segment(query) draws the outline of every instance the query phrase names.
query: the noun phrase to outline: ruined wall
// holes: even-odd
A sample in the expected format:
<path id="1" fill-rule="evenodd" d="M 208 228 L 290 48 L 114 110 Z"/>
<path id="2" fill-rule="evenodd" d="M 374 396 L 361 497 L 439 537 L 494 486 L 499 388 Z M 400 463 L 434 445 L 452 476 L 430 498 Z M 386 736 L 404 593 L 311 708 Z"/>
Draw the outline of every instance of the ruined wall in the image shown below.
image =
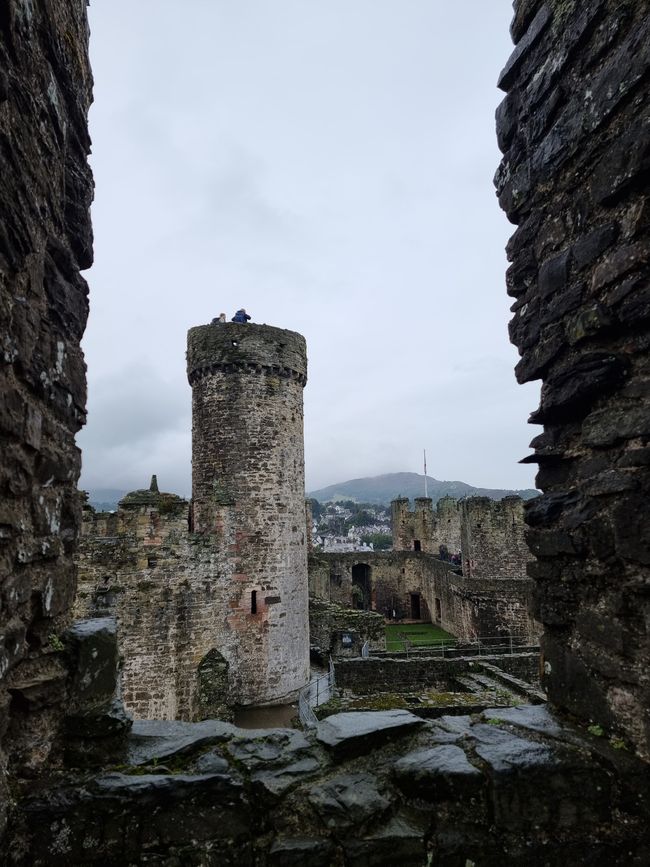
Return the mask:
<path id="1" fill-rule="evenodd" d="M 433 622 L 460 639 L 467 640 L 491 636 L 511 636 L 534 644 L 538 641 L 540 629 L 530 612 L 531 606 L 532 581 L 524 576 L 516 578 L 489 577 L 471 578 L 457 574 L 452 565 L 424 552 L 390 552 L 331 554 L 320 553 L 309 557 L 310 593 L 349 607 L 353 606 L 352 587 L 352 571 L 355 564 L 364 563 L 370 567 L 370 608 L 390 618 L 394 610 L 397 619 L 412 619 L 412 594 L 419 595 L 420 620 Z"/>
<path id="2" fill-rule="evenodd" d="M 393 541 L 393 549 L 397 551 L 408 551 L 419 550 L 429 553 L 438 553 L 433 551 L 433 534 L 434 520 L 432 498 L 419 497 L 414 499 L 414 510 L 410 511 L 408 498 L 398 498 L 391 502 L 391 526 Z"/>
<path id="3" fill-rule="evenodd" d="M 326 662 L 329 656 L 335 657 L 348 656 L 360 656 L 363 644 L 368 640 L 371 650 L 385 650 L 385 623 L 383 617 L 372 611 L 355 610 L 312 596 L 309 606 L 310 647 L 317 649 L 322 662 Z"/>
<path id="4" fill-rule="evenodd" d="M 527 564 L 532 558 L 525 539 L 524 504 L 522 498 L 511 496 L 498 501 L 483 497 L 473 497 L 462 500 L 459 505 L 461 514 L 461 546 L 463 575 L 477 579 L 490 578 L 526 578 Z"/>
<path id="5" fill-rule="evenodd" d="M 150 491 L 137 491 L 124 498 L 117 513 L 107 514 L 85 510 L 82 535 L 76 557 L 80 577 L 74 611 L 76 617 L 116 616 L 120 651 L 123 660 L 122 679 L 123 698 L 126 708 L 136 719 L 202 719 L 212 716 L 229 717 L 231 703 L 237 700 L 228 682 L 227 666 L 215 654 L 221 655 L 231 574 L 225 558 L 200 535 L 187 533 L 187 502 L 172 495 L 150 495 Z"/>
<path id="6" fill-rule="evenodd" d="M 81 518 L 75 490 L 80 464 L 73 434 L 83 425 L 86 397 L 85 368 L 80 343 L 87 317 L 87 285 L 79 272 L 92 264 L 92 237 L 88 210 L 94 189 L 87 159 L 90 146 L 86 118 L 91 99 L 92 79 L 88 63 L 88 30 L 85 1 L 55 0 L 36 4 L 5 0 L 0 11 L 0 328 L 2 343 L 0 359 L 0 835 L 4 826 L 7 761 L 12 774 L 26 768 L 31 773 L 49 759 L 57 734 L 65 697 L 66 671 L 55 648 L 67 620 L 76 582 L 71 555 Z"/>
<path id="7" fill-rule="evenodd" d="M 193 327 L 188 334 L 187 370 L 192 392 L 192 523 L 194 532 L 204 536 L 216 550 L 226 552 L 231 572 L 230 593 L 225 606 L 225 628 L 221 650 L 230 664 L 231 684 L 243 705 L 286 700 L 307 682 L 309 674 L 307 559 L 304 492 L 303 396 L 307 367 L 305 340 L 300 334 L 263 325 L 227 324 Z"/>
<path id="8" fill-rule="evenodd" d="M 498 82 L 507 95 L 497 112 L 498 138 L 504 157 L 496 178 L 499 202 L 517 228 L 508 245 L 507 287 L 514 301 L 510 334 L 521 355 L 516 371 L 519 382 L 542 380 L 541 403 L 530 419 L 545 428 L 532 442 L 539 467 L 536 483 L 544 495 L 527 505 L 528 541 L 536 559 L 529 572 L 536 580 L 536 613 L 544 625 L 545 682 L 551 701 L 581 718 L 621 732 L 643 755 L 650 755 L 649 689 L 648 685 L 650 601 L 647 592 L 650 557 L 650 526 L 646 518 L 649 491 L 650 381 L 648 346 L 650 223 L 647 197 L 650 180 L 650 9 L 647 1 L 529 2 L 517 2 L 512 34 L 517 45 Z"/>
<path id="9" fill-rule="evenodd" d="M 513 637 L 535 645 L 539 641 L 540 628 L 530 613 L 532 601 L 532 581 L 528 579 L 483 579 L 479 581 L 456 574 L 450 570 L 445 576 L 424 585 L 424 593 L 428 609 L 432 614 L 432 621 L 462 640 L 471 640 L 495 636 Z"/>
<path id="10" fill-rule="evenodd" d="M 418 552 L 368 552 L 319 554 L 309 556 L 310 593 L 349 607 L 353 604 L 352 589 L 353 568 L 357 564 L 366 564 L 370 570 L 369 576 L 371 588 L 369 608 L 390 617 L 394 609 L 398 619 L 411 618 L 411 594 L 421 594 L 421 620 L 429 620 L 425 591 L 426 585 L 436 576 L 445 577 L 449 569 L 449 564 L 440 561 L 431 555 Z"/>

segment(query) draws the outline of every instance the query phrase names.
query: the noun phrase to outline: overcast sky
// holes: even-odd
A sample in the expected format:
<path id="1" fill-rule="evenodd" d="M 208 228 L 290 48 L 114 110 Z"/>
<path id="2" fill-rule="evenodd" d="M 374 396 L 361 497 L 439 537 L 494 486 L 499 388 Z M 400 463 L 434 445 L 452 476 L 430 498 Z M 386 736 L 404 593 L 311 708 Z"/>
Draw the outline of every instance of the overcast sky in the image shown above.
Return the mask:
<path id="1" fill-rule="evenodd" d="M 89 370 L 88 424 L 78 439 L 83 451 L 82 487 L 142 488 L 156 471 L 162 489 L 190 493 L 190 392 L 185 373 L 186 329 L 244 305 L 256 321 L 296 330 L 307 338 L 310 378 L 304 394 L 307 489 L 358 477 L 396 471 L 421 471 L 422 448 L 427 448 L 429 475 L 493 487 L 533 487 L 533 469 L 517 464 L 537 430 L 525 423 L 538 401 L 538 385 L 517 386 L 512 372 L 518 355 L 508 341 L 504 246 L 513 228 L 498 208 L 491 179 L 499 161 L 493 115 L 501 96 L 494 83 L 512 48 L 508 31 L 512 10 L 508 0 L 186 0 L 93 0 L 89 10 L 96 100 L 90 114 L 96 193 L 94 208 L 95 264 L 90 271 L 91 314 L 84 344 Z"/>

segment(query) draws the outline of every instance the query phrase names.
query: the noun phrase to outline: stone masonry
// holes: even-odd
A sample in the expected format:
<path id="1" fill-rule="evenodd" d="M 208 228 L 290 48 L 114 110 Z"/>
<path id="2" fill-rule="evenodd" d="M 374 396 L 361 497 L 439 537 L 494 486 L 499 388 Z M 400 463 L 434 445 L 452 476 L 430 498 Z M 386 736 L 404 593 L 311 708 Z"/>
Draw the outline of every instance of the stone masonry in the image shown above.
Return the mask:
<path id="1" fill-rule="evenodd" d="M 66 698 L 67 669 L 58 650 L 62 631 L 68 622 L 76 584 L 72 556 L 81 516 L 76 490 L 81 461 L 73 437 L 84 422 L 86 397 L 85 367 L 80 345 L 88 311 L 87 284 L 79 272 L 92 264 L 92 235 L 89 213 L 94 183 L 87 163 L 90 141 L 87 130 L 87 115 L 92 96 L 92 78 L 88 62 L 88 28 L 84 1 L 29 3 L 7 0 L 0 9 L 0 331 L 2 346 L 0 357 L 0 837 L 8 801 L 7 774 L 38 773 L 47 761 L 61 758 L 57 746 Z"/>
<path id="2" fill-rule="evenodd" d="M 508 250 L 514 262 L 507 278 L 516 303 L 513 334 L 522 352 L 519 376 L 543 378 L 542 403 L 535 417 L 546 429 L 534 443 L 544 497 L 528 506 L 529 542 L 535 554 L 536 604 L 545 626 L 546 677 L 552 706 L 491 707 L 478 714 L 425 719 L 403 710 L 334 714 L 306 733 L 287 729 L 244 731 L 219 720 L 187 723 L 139 720 L 129 734 L 115 689 L 118 658 L 114 623 L 109 617 L 80 622 L 64 632 L 75 585 L 71 559 L 78 525 L 73 489 L 78 468 L 72 438 L 83 412 L 83 376 L 79 344 L 86 298 L 77 270 L 90 261 L 85 114 L 90 100 L 85 4 L 76 0 L 7 1 L 0 8 L 0 180 L 4 220 L 0 234 L 1 314 L 7 321 L 0 459 L 3 493 L 1 602 L 3 727 L 0 779 L 0 862 L 3 866 L 139 864 L 258 867 L 425 867 L 583 864 L 640 867 L 650 861 L 650 798 L 647 757 L 647 463 L 645 390 L 647 291 L 641 267 L 648 255 L 648 3 L 644 0 L 517 0 L 512 30 L 517 46 L 500 79 L 509 94 L 499 113 L 499 137 L 506 155 L 498 179 L 501 201 L 518 228 Z M 62 500 L 59 522 L 38 523 L 50 495 Z M 200 673 L 218 670 L 221 661 L 208 653 Z M 189 534 L 213 547 L 208 534 Z M 40 413 L 40 441 L 32 421 Z"/>
<path id="3" fill-rule="evenodd" d="M 307 374 L 306 343 L 300 334 L 268 326 L 232 323 L 195 327 L 188 332 L 187 371 L 192 390 L 193 425 L 192 438 L 192 531 L 226 556 L 228 567 L 223 637 L 216 644 L 229 663 L 232 690 L 242 704 L 280 703 L 290 699 L 309 679 L 307 548 L 304 493 L 303 392 Z"/>
<path id="4" fill-rule="evenodd" d="M 520 497 L 507 497 L 499 501 L 493 501 L 485 497 L 472 497 L 460 501 L 462 569 L 465 576 L 479 580 L 500 578 L 525 579 L 527 563 L 532 559 L 525 540 L 524 503 Z"/>
<path id="5" fill-rule="evenodd" d="M 439 499 L 436 504 L 436 510 L 434 515 L 433 538 L 433 553 L 438 553 L 441 545 L 445 547 L 450 554 L 456 554 L 461 548 L 460 510 L 459 501 L 448 495 Z"/>
<path id="6" fill-rule="evenodd" d="M 461 640 L 472 640 L 478 637 L 509 636 L 534 644 L 539 639 L 539 626 L 530 615 L 529 610 L 533 583 L 522 574 L 525 564 L 524 559 L 519 577 L 500 576 L 487 572 L 478 579 L 459 574 L 460 570 L 430 554 L 410 551 L 392 552 L 329 554 L 320 553 L 309 555 L 309 585 L 312 596 L 348 606 L 353 604 L 352 592 L 355 567 L 365 565 L 370 587 L 367 608 L 392 618 L 393 610 L 397 619 L 417 619 L 436 623 Z"/>
<path id="7" fill-rule="evenodd" d="M 409 498 L 397 498 L 391 502 L 391 524 L 393 540 L 393 549 L 398 550 L 408 550 L 423 551 L 429 553 L 438 553 L 433 548 L 433 539 L 434 519 L 432 499 L 427 497 L 420 497 L 414 499 L 414 511 L 409 510 Z"/>
<path id="8" fill-rule="evenodd" d="M 650 524 L 646 518 L 650 489 L 650 364 L 649 360 L 650 266 L 650 6 L 647 0 L 552 0 L 519 0 L 511 32 L 517 45 L 498 82 L 507 94 L 497 112 L 498 141 L 504 156 L 496 177 L 499 202 L 517 228 L 508 245 L 507 288 L 514 301 L 510 335 L 522 355 L 515 371 L 520 382 L 542 380 L 541 403 L 530 419 L 544 428 L 532 443 L 542 497 L 527 504 L 528 542 L 536 559 L 529 567 L 536 584 L 535 610 L 544 627 L 545 682 L 551 702 L 581 718 L 622 734 L 645 756 L 650 756 L 650 595 Z"/>
<path id="9" fill-rule="evenodd" d="M 230 716 L 235 705 L 280 703 L 290 700 L 309 679 L 309 642 L 304 477 L 302 392 L 306 379 L 305 339 L 292 332 L 261 325 L 219 324 L 191 329 L 188 339 L 188 375 L 193 391 L 193 498 L 191 504 L 173 495 L 159 493 L 154 477 L 151 488 L 126 495 L 114 516 L 87 512 L 78 557 L 80 584 L 74 613 L 82 618 L 113 614 L 118 621 L 120 648 L 124 659 L 123 694 L 126 707 L 136 718 L 192 720 Z"/>
<path id="10" fill-rule="evenodd" d="M 76 618 L 116 617 L 122 666 L 122 689 L 125 706 L 135 718 L 192 720 L 213 717 L 229 718 L 235 697 L 229 683 L 228 665 L 219 648 L 224 641 L 229 569 L 225 556 L 198 535 L 188 533 L 188 502 L 172 494 L 151 489 L 135 491 L 123 498 L 116 513 L 98 513 L 86 506 L 77 556 L 79 582 L 74 608 Z"/>

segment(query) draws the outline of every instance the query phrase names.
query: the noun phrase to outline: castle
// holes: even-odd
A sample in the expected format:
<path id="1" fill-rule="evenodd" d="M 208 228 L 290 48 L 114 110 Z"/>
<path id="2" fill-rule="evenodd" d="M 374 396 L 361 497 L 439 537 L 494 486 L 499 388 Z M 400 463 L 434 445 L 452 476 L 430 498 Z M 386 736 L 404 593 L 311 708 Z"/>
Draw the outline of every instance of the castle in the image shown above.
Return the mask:
<path id="1" fill-rule="evenodd" d="M 0 858 L 13 865 L 160 863 L 301 865 L 486 864 L 645 864 L 650 850 L 648 771 L 648 457 L 648 153 L 650 19 L 646 2 L 515 0 L 511 33 L 516 46 L 498 80 L 506 95 L 497 112 L 498 143 L 504 155 L 496 180 L 499 202 L 516 228 L 508 247 L 507 289 L 513 299 L 512 340 L 519 347 L 518 379 L 542 381 L 541 401 L 531 420 L 544 428 L 532 443 L 542 496 L 525 508 L 535 615 L 543 625 L 542 650 L 550 708 L 521 707 L 427 722 L 406 711 L 332 716 L 312 734 L 285 730 L 248 734 L 225 723 L 130 723 L 120 714 L 115 627 L 109 617 L 70 625 L 76 578 L 73 562 L 82 517 L 76 489 L 80 457 L 73 438 L 85 419 L 85 376 L 80 344 L 87 316 L 87 287 L 80 272 L 92 263 L 90 144 L 86 120 L 91 96 L 86 3 L 54 0 L 38 4 L 7 0 L 0 24 L 0 179 L 4 220 L 0 238 L 0 296 L 5 327 L 0 378 L 1 593 L 0 630 Z M 249 604 L 255 576 L 246 574 L 242 584 Z"/>
<path id="2" fill-rule="evenodd" d="M 511 637 L 528 644 L 536 644 L 540 627 L 529 614 L 533 584 L 527 576 L 527 567 L 530 557 L 524 538 L 524 503 L 519 497 L 507 497 L 498 502 L 479 496 L 457 501 L 450 497 L 441 498 L 434 511 L 431 498 L 415 499 L 414 509 L 410 511 L 408 499 L 398 498 L 391 503 L 393 552 L 310 553 L 310 592 L 315 596 L 345 605 L 374 610 L 392 618 L 435 622 L 461 640 L 470 641 L 482 637 Z M 439 557 L 440 549 L 461 552 L 461 563 L 456 565 Z"/>
<path id="3" fill-rule="evenodd" d="M 74 611 L 78 617 L 117 614 L 123 658 L 123 694 L 126 707 L 139 718 L 198 719 L 229 716 L 233 705 L 279 704 L 291 700 L 309 679 L 309 642 L 307 612 L 307 538 L 305 522 L 302 390 L 306 382 L 305 340 L 296 333 L 263 325 L 228 324 L 195 327 L 188 334 L 187 369 L 193 400 L 192 501 L 159 492 L 155 476 L 149 490 L 131 492 L 121 500 L 116 514 L 86 512 L 79 554 L 79 586 Z"/>

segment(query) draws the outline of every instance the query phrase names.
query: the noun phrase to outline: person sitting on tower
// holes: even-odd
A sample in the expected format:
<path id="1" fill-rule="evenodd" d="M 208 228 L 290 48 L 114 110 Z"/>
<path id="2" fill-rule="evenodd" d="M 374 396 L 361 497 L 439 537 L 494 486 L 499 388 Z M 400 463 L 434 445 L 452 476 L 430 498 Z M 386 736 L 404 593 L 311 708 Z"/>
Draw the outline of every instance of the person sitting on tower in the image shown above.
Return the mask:
<path id="1" fill-rule="evenodd" d="M 241 308 L 236 312 L 231 321 L 233 322 L 246 324 L 249 319 L 250 321 L 251 316 L 247 314 L 245 309 Z"/>
<path id="2" fill-rule="evenodd" d="M 226 314 L 222 312 L 223 313 L 220 313 L 218 317 L 213 318 L 211 324 L 218 324 L 225 323 L 226 319 Z"/>

